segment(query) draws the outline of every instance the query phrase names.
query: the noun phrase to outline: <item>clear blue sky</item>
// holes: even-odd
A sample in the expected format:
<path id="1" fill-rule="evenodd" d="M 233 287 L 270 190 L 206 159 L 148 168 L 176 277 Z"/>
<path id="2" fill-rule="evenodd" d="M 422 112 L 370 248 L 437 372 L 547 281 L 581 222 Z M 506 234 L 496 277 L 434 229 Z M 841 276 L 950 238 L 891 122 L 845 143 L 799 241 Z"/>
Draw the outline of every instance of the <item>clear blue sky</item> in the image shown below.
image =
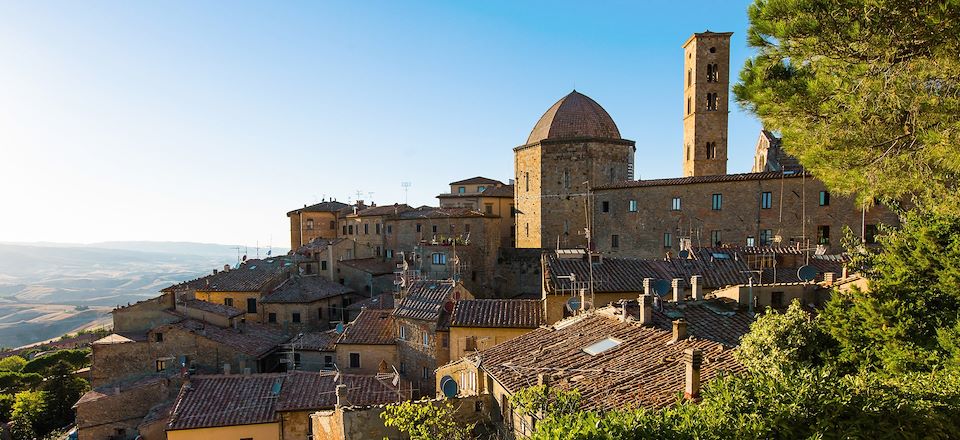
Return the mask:
<path id="1" fill-rule="evenodd" d="M 0 0 L 0 241 L 94 242 L 108 240 L 169 240 L 290 246 L 286 211 L 333 196 L 347 202 L 358 190 L 378 203 L 404 202 L 401 181 L 410 181 L 409 203 L 434 205 L 450 181 L 481 175 L 506 181 L 512 174 L 512 148 L 522 143 L 544 110 L 575 87 L 608 109 L 624 137 L 637 141 L 637 172 L 642 179 L 681 175 L 682 44 L 694 31 L 733 31 L 732 65 L 738 72 L 749 52 L 745 44 L 747 1 L 626 2 L 496 1 L 458 2 L 383 1 L 303 2 L 180 1 L 176 2 L 30 1 Z M 734 106 L 730 119 L 730 172 L 748 172 L 760 123 Z"/>

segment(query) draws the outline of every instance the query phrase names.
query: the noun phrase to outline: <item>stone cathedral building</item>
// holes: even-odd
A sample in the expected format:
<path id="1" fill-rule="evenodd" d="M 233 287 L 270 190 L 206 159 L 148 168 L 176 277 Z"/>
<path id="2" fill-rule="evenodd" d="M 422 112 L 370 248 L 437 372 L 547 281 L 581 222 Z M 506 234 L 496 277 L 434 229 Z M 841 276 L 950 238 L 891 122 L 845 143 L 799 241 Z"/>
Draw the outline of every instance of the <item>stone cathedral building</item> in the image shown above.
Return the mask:
<path id="1" fill-rule="evenodd" d="M 832 196 L 826 187 L 780 150 L 778 138 L 763 130 L 759 137 L 752 173 L 727 174 L 730 61 L 729 53 L 731 33 L 707 32 L 694 34 L 683 44 L 684 70 L 683 142 L 681 150 L 684 177 L 648 180 L 633 180 L 636 142 L 623 138 L 613 119 L 597 102 L 575 90 L 550 107 L 533 128 L 525 144 L 514 148 L 515 165 L 516 243 L 518 248 L 562 248 L 587 246 L 586 223 L 592 224 L 591 247 L 607 256 L 655 258 L 673 255 L 691 247 L 738 246 L 793 246 L 825 252 L 838 253 L 842 229 L 846 226 L 868 243 L 872 242 L 879 224 L 896 224 L 896 216 L 879 206 L 858 206 L 852 198 Z"/>

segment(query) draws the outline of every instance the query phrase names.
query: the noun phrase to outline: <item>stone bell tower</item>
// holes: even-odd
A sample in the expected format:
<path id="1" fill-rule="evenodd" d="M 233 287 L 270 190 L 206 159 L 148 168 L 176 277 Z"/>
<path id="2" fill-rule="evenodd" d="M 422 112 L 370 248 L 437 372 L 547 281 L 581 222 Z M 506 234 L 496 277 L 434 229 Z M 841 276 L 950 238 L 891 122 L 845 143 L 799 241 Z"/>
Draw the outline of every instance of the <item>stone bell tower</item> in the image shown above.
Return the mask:
<path id="1" fill-rule="evenodd" d="M 729 86 L 730 77 L 729 54 L 731 32 L 718 33 L 708 31 L 701 33 L 696 33 L 684 43 L 684 69 L 683 168 L 684 176 L 722 175 L 727 173 L 727 146 Z"/>

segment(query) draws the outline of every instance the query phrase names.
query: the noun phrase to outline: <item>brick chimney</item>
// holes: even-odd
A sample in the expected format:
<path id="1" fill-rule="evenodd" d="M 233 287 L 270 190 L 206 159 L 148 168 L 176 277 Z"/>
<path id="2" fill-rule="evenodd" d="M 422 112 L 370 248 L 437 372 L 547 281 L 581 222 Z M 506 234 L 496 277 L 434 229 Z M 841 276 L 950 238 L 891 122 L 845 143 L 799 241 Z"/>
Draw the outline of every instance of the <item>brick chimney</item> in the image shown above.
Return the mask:
<path id="1" fill-rule="evenodd" d="M 689 400 L 697 401 L 700 397 L 700 372 L 702 361 L 702 353 L 700 349 L 690 348 L 684 350 L 683 358 L 685 365 L 685 382 L 684 397 Z"/>
<path id="2" fill-rule="evenodd" d="M 340 384 L 335 387 L 336 403 L 336 407 L 343 407 L 346 403 L 346 396 L 347 386 L 344 384 Z"/>
<path id="3" fill-rule="evenodd" d="M 703 301 L 704 299 L 702 280 L 702 276 L 698 275 L 693 275 L 690 280 L 693 299 L 695 301 Z"/>
<path id="4" fill-rule="evenodd" d="M 652 281 L 654 281 L 650 278 L 645 278 L 644 277 L 643 282 L 644 295 L 650 295 L 652 290 Z"/>
<path id="5" fill-rule="evenodd" d="M 682 318 L 672 321 L 673 332 L 673 336 L 671 342 L 674 343 L 688 338 L 687 330 L 687 322 Z"/>
<path id="6" fill-rule="evenodd" d="M 676 278 L 672 280 L 673 296 L 673 301 L 679 304 L 684 301 L 684 293 L 682 285 L 682 279 Z"/>
<path id="7" fill-rule="evenodd" d="M 638 320 L 642 326 L 649 326 L 653 325 L 653 297 L 649 294 L 645 294 L 638 297 L 639 312 Z"/>
<path id="8" fill-rule="evenodd" d="M 825 284 L 831 285 L 835 282 L 836 278 L 836 273 L 832 272 L 827 272 L 823 275 L 824 279 L 823 280 Z"/>

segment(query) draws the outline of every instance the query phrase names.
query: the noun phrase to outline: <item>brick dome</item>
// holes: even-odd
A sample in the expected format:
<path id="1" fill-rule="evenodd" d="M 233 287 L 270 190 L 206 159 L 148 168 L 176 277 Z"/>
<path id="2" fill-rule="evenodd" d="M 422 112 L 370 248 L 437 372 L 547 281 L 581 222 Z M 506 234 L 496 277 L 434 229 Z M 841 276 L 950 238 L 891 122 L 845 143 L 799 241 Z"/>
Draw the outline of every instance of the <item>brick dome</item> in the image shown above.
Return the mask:
<path id="1" fill-rule="evenodd" d="M 591 138 L 621 139 L 618 128 L 608 113 L 597 103 L 592 99 L 574 90 L 551 106 L 539 120 L 528 137 L 527 145 L 547 139 Z"/>

